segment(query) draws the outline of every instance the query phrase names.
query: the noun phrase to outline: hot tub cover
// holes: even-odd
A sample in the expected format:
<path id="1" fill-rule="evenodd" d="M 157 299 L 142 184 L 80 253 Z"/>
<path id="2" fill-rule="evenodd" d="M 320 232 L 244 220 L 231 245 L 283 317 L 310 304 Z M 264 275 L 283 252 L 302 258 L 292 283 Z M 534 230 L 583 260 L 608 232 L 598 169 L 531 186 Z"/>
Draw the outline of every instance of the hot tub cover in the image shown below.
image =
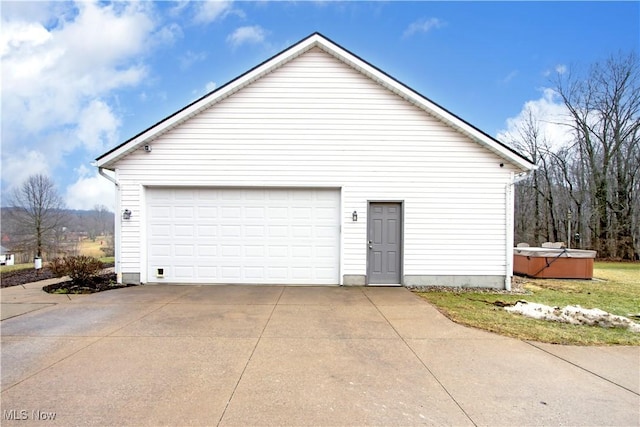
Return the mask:
<path id="1" fill-rule="evenodd" d="M 572 249 L 560 248 L 525 247 L 524 247 L 516 247 L 514 250 L 514 255 L 545 258 L 543 257 L 589 258 L 596 258 L 597 251 L 589 250 Z"/>

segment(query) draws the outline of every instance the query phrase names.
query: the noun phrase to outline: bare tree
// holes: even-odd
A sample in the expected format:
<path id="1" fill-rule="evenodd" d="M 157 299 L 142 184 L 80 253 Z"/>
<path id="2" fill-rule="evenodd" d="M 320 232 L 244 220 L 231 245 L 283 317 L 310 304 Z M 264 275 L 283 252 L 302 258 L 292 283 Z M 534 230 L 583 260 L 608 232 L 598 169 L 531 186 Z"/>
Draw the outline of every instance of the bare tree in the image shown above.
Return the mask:
<path id="1" fill-rule="evenodd" d="M 521 230 L 520 241 L 531 241 L 537 243 L 543 243 L 545 234 L 544 229 L 542 209 L 542 203 L 546 193 L 541 190 L 540 171 L 534 170 L 529 178 L 529 182 L 525 185 L 517 185 L 516 192 L 519 196 L 517 199 L 524 212 L 526 204 L 532 204 L 527 211 L 526 216 L 520 218 Z M 536 165 L 540 162 L 545 154 L 547 146 L 546 140 L 541 133 L 538 121 L 534 115 L 529 109 L 526 119 L 517 130 L 517 135 L 512 136 L 512 143 L 522 152 L 527 154 Z"/>
<path id="2" fill-rule="evenodd" d="M 99 204 L 95 204 L 93 210 L 91 219 L 92 223 L 89 232 L 90 236 L 94 241 L 97 236 L 104 236 L 113 234 L 113 220 L 112 222 L 113 215 L 105 205 Z"/>
<path id="3" fill-rule="evenodd" d="M 539 243 L 541 238 L 556 241 L 560 240 L 596 250 L 601 258 L 640 259 L 640 60 L 635 53 L 626 55 L 614 55 L 604 62 L 594 64 L 587 73 L 559 74 L 555 82 L 557 92 L 568 111 L 570 126 L 573 132 L 573 141 L 562 146 L 556 141 L 548 141 L 540 134 L 537 119 L 531 112 L 514 135 L 509 135 L 510 142 L 516 148 L 530 155 L 540 168 L 527 179 L 516 186 L 516 240 Z M 568 236 L 568 229 L 577 234 Z"/>
<path id="4" fill-rule="evenodd" d="M 12 222 L 17 234 L 20 238 L 21 250 L 29 251 L 42 258 L 43 251 L 54 249 L 57 234 L 63 226 L 66 218 L 65 205 L 63 199 L 58 193 L 53 182 L 45 175 L 37 174 L 29 177 L 21 186 L 14 190 L 10 201 Z"/>
<path id="5" fill-rule="evenodd" d="M 588 171 L 590 189 L 591 215 L 590 228 L 594 245 L 601 256 L 631 259 L 638 253 L 638 248 L 634 246 L 634 235 L 638 232 L 631 229 L 637 214 L 634 210 L 638 204 L 634 186 L 638 179 L 637 153 L 640 142 L 640 64 L 637 54 L 611 56 L 606 62 L 594 64 L 587 76 L 559 75 L 556 81 L 556 90 L 561 97 L 571 116 L 580 160 Z"/>

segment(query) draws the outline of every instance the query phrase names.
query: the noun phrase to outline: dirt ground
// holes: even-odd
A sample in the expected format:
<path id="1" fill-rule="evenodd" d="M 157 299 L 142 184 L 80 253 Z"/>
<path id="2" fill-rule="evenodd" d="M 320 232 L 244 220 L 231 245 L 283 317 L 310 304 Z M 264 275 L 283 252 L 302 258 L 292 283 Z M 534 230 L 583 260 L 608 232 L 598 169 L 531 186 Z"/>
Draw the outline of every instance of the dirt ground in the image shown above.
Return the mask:
<path id="1" fill-rule="evenodd" d="M 0 287 L 4 288 L 7 287 L 15 286 L 42 280 L 50 279 L 55 277 L 51 271 L 47 268 L 37 270 L 29 268 L 30 269 L 18 270 L 4 273 L 0 273 Z M 112 267 L 113 263 L 109 264 L 104 264 L 104 268 Z"/>

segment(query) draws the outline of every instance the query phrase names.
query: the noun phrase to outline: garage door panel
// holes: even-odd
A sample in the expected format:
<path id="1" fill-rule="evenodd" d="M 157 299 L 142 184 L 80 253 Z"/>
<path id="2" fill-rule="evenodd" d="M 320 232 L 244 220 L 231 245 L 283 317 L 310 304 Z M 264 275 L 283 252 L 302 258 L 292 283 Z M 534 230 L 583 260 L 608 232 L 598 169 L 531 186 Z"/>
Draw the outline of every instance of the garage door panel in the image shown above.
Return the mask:
<path id="1" fill-rule="evenodd" d="M 228 201 L 241 200 L 242 198 L 242 192 L 236 191 L 228 191 L 220 190 L 221 200 Z"/>
<path id="2" fill-rule="evenodd" d="M 148 281 L 157 281 L 192 283 L 256 283 L 283 284 L 290 283 L 337 284 L 339 264 L 339 191 L 310 189 L 147 189 L 148 228 Z M 163 268 L 164 278 L 156 278 L 157 268 Z"/>
<path id="3" fill-rule="evenodd" d="M 260 220 L 262 221 L 265 217 L 266 209 L 263 207 L 251 207 L 249 206 L 245 208 L 245 218 L 248 219 L 255 219 Z"/>
<path id="4" fill-rule="evenodd" d="M 314 227 L 315 237 L 318 238 L 324 238 L 333 239 L 335 230 L 333 226 L 318 225 Z"/>
<path id="5" fill-rule="evenodd" d="M 199 244 L 198 246 L 197 244 L 198 252 L 198 256 L 201 257 L 214 257 L 218 255 L 218 247 L 217 245 L 209 244 Z"/>
<path id="6" fill-rule="evenodd" d="M 195 226 L 193 225 L 185 225 L 175 224 L 173 227 L 173 235 L 174 237 L 183 238 L 195 238 Z"/>
<path id="7" fill-rule="evenodd" d="M 309 225 L 305 225 L 303 226 L 293 226 L 292 229 L 292 237 L 295 238 L 311 238 L 313 234 L 313 226 Z"/>
<path id="8" fill-rule="evenodd" d="M 222 279 L 230 282 L 234 282 L 240 278 L 242 277 L 241 267 L 237 266 L 222 266 L 221 269 L 222 274 L 221 277 Z"/>
<path id="9" fill-rule="evenodd" d="M 221 217 L 223 218 L 236 219 L 240 217 L 241 217 L 242 212 L 242 208 L 239 206 L 226 206 L 221 208 Z"/>
<path id="10" fill-rule="evenodd" d="M 284 282 L 288 279 L 288 268 L 285 266 L 269 266 L 268 268 L 267 266 L 267 271 L 268 277 L 272 278 L 272 279 Z"/>
<path id="11" fill-rule="evenodd" d="M 178 266 L 174 266 L 173 270 L 174 276 L 175 274 L 176 279 L 180 279 L 189 280 L 193 277 L 194 277 L 194 267 L 189 265 L 176 265 Z"/>
<path id="12" fill-rule="evenodd" d="M 271 258 L 288 258 L 289 256 L 289 246 L 285 245 L 269 245 L 268 250 L 268 257 Z"/>
<path id="13" fill-rule="evenodd" d="M 198 277 L 206 277 L 217 278 L 219 273 L 218 272 L 218 268 L 214 266 L 198 266 L 197 273 L 198 273 Z"/>
<path id="14" fill-rule="evenodd" d="M 245 225 L 244 230 L 244 237 L 251 238 L 258 238 L 263 239 L 265 236 L 265 226 L 261 225 Z"/>
<path id="15" fill-rule="evenodd" d="M 262 280 L 265 276 L 265 267 L 261 266 L 246 266 L 243 270 L 244 276 L 246 279 L 251 280 Z"/>
<path id="16" fill-rule="evenodd" d="M 302 281 L 307 280 L 308 277 L 312 276 L 312 271 L 310 267 L 294 267 L 290 270 L 292 270 L 292 275 L 293 279 Z"/>
<path id="17" fill-rule="evenodd" d="M 213 206 L 198 206 L 197 210 L 198 218 L 200 219 L 217 218 L 218 216 L 218 208 Z"/>
<path id="18" fill-rule="evenodd" d="M 332 267 L 327 267 L 323 268 L 318 266 L 315 270 L 318 279 L 323 280 L 330 280 L 333 278 L 334 272 L 334 268 Z"/>
<path id="19" fill-rule="evenodd" d="M 174 257 L 178 258 L 183 257 L 189 257 L 189 259 L 192 259 L 194 255 L 195 249 L 193 244 L 175 244 L 173 245 L 175 249 Z"/>
<path id="20" fill-rule="evenodd" d="M 308 245 L 293 245 L 291 249 L 292 249 L 291 257 L 295 258 L 311 258 L 313 255 L 313 248 Z"/>
<path id="21" fill-rule="evenodd" d="M 152 225 L 150 231 L 151 235 L 155 237 L 164 238 L 169 238 L 171 235 L 171 226 L 168 224 L 163 224 L 159 225 Z M 163 244 L 165 243 L 167 242 L 163 242 Z"/>
<path id="22" fill-rule="evenodd" d="M 269 207 L 267 211 L 267 218 L 270 220 L 276 220 L 280 219 L 281 220 L 288 221 L 288 217 L 289 213 L 288 208 L 285 206 L 272 206 L 274 207 Z"/>
<path id="23" fill-rule="evenodd" d="M 242 246 L 238 244 L 228 244 L 226 245 L 221 245 L 221 249 L 222 249 L 221 253 L 222 257 L 231 258 L 235 258 L 233 259 L 240 257 L 242 254 Z"/>
<path id="24" fill-rule="evenodd" d="M 154 220 L 163 219 L 167 219 L 171 218 L 171 207 L 167 206 L 155 205 L 153 211 L 150 212 L 150 218 Z"/>
<path id="25" fill-rule="evenodd" d="M 180 189 L 175 189 L 177 190 L 173 190 L 173 199 L 177 201 L 194 200 L 195 195 L 197 192 L 196 190 Z"/>
<path id="26" fill-rule="evenodd" d="M 190 221 L 194 218 L 194 210 L 195 210 L 193 206 L 175 206 L 174 209 L 174 219 L 179 221 L 181 219 L 186 219 Z"/>
<path id="27" fill-rule="evenodd" d="M 335 248 L 332 246 L 326 245 L 328 246 L 316 246 L 315 249 L 315 257 L 321 259 L 329 260 L 332 262 L 334 258 L 334 254 Z"/>
<path id="28" fill-rule="evenodd" d="M 267 233 L 270 238 L 280 238 L 287 237 L 288 235 L 288 226 L 286 225 L 268 225 L 267 228 Z"/>
<path id="29" fill-rule="evenodd" d="M 197 233 L 199 238 L 213 238 L 218 236 L 218 226 L 216 225 L 198 225 Z"/>

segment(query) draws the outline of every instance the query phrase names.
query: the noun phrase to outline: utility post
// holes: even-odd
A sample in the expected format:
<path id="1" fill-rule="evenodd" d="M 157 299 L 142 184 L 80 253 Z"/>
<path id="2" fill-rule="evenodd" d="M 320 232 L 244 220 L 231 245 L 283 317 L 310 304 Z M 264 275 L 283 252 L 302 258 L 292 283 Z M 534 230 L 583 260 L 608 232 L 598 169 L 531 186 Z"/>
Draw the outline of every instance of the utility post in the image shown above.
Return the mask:
<path id="1" fill-rule="evenodd" d="M 567 249 L 571 249 L 571 226 L 572 212 L 570 208 L 567 213 Z"/>

